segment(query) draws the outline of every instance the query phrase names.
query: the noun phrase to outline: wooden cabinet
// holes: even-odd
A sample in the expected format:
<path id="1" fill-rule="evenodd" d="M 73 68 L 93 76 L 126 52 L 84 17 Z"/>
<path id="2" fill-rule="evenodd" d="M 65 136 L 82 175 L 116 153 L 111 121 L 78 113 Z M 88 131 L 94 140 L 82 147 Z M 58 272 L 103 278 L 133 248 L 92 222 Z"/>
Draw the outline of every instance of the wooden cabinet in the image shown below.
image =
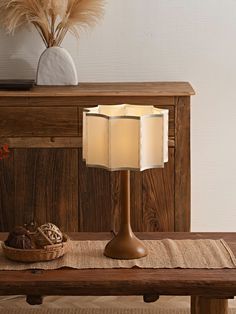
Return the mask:
<path id="1" fill-rule="evenodd" d="M 142 172 L 132 172 L 131 177 L 131 200 L 132 222 L 134 231 L 189 231 L 190 227 L 190 97 L 195 94 L 192 88 L 188 83 L 84 83 L 77 87 L 35 87 L 32 91 L 24 92 L 0 91 L 0 147 L 7 143 L 10 148 L 10 156 L 0 161 L 0 231 L 7 231 L 15 225 L 29 222 L 33 220 L 42 223 L 49 221 L 53 222 L 67 231 L 108 231 L 113 229 L 118 230 L 120 205 L 119 199 L 120 183 L 120 173 L 93 168 L 87 168 L 82 160 L 82 116 L 83 108 L 100 104 L 117 104 L 124 103 L 150 105 L 169 109 L 169 160 L 164 169 L 155 169 Z"/>

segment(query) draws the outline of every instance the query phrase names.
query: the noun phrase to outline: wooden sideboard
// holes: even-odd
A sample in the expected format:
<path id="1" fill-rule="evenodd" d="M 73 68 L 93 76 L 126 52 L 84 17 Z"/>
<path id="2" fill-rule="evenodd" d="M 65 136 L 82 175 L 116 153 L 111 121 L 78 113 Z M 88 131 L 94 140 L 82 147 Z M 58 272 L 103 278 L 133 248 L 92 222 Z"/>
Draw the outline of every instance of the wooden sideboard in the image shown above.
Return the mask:
<path id="1" fill-rule="evenodd" d="M 81 138 L 82 134 L 82 116 L 83 108 L 100 104 L 118 104 L 123 103 L 155 105 L 160 108 L 169 108 L 169 160 L 164 169 L 153 169 L 142 172 L 133 172 L 131 176 L 131 199 L 132 223 L 134 231 L 189 231 L 190 227 L 190 97 L 195 94 L 192 88 L 188 83 L 182 82 L 161 83 L 84 83 L 76 87 L 36 87 L 29 91 L 0 91 L 0 147 L 7 143 L 10 148 L 9 158 L 0 159 L 0 231 L 7 231 L 15 225 L 36 221 L 41 224 L 49 220 L 61 227 L 66 231 L 88 231 L 93 232 L 117 230 L 119 223 L 119 210 L 120 172 L 109 172 L 105 170 L 93 168 L 87 168 L 82 160 Z"/>

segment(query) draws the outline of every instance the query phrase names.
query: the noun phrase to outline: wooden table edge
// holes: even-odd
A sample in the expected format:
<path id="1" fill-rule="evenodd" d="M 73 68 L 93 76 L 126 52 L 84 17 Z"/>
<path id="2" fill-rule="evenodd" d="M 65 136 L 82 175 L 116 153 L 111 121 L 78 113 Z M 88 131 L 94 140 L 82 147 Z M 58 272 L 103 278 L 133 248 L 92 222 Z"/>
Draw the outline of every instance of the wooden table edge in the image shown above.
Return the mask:
<path id="1" fill-rule="evenodd" d="M 163 295 L 193 295 L 197 296 L 202 295 L 214 296 L 218 295 L 227 296 L 231 296 L 236 295 L 236 269 L 214 269 L 209 270 L 205 269 L 135 269 L 95 269 L 77 270 L 73 269 L 43 270 L 34 271 L 30 270 L 18 271 L 0 271 L 0 294 L 7 295 L 14 293 L 17 294 L 39 293 L 41 295 L 142 295 L 153 292 Z M 209 238 L 217 239 L 222 238 L 234 248 L 236 243 L 236 233 L 167 233 L 138 233 L 139 238 L 152 239 L 172 238 L 176 239 L 197 238 Z M 88 239 L 92 240 L 97 239 L 108 239 L 112 237 L 111 233 L 70 233 L 70 238 L 83 240 Z M 0 240 L 5 238 L 6 234 L 0 234 Z"/>

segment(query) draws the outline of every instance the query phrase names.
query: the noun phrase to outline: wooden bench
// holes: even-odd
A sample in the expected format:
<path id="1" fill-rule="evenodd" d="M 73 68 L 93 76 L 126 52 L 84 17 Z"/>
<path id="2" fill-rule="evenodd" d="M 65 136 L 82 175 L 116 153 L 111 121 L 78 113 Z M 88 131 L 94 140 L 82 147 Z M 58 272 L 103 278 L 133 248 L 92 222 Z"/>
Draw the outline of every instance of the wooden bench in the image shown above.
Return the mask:
<path id="1" fill-rule="evenodd" d="M 108 296 L 112 295 L 119 296 L 139 295 L 144 297 L 144 301 L 149 302 L 156 301 L 160 295 L 191 296 L 191 314 L 226 314 L 228 310 L 228 299 L 233 298 L 236 294 L 236 269 L 219 269 L 215 270 L 199 269 L 135 269 L 92 269 L 84 270 L 64 269 L 44 271 L 45 270 L 9 271 L 0 271 L 0 295 L 26 295 L 28 303 L 33 304 L 38 304 L 42 303 L 42 296 L 56 295 L 81 296 Z M 178 239 L 218 239 L 223 238 L 231 248 L 236 255 L 236 233 L 139 233 L 138 236 L 143 239 L 161 239 L 165 238 Z M 72 239 L 81 240 L 100 240 L 109 239 L 113 236 L 108 233 L 74 233 L 70 235 Z M 6 239 L 6 234 L 0 233 L 0 240 Z"/>

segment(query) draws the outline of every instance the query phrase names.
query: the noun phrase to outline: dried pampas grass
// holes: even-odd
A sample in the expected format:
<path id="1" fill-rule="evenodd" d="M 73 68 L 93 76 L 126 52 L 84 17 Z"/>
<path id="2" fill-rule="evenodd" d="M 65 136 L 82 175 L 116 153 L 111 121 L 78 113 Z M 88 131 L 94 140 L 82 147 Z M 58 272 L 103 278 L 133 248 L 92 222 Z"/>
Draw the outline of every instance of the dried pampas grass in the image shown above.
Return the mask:
<path id="1" fill-rule="evenodd" d="M 26 24 L 31 23 L 35 26 L 46 46 L 47 47 L 60 46 L 68 31 L 72 32 L 78 38 L 81 27 L 82 28 L 94 26 L 103 15 L 104 11 L 104 0 L 0 0 L 0 25 L 6 29 L 8 33 L 13 34 L 17 28 Z"/>

